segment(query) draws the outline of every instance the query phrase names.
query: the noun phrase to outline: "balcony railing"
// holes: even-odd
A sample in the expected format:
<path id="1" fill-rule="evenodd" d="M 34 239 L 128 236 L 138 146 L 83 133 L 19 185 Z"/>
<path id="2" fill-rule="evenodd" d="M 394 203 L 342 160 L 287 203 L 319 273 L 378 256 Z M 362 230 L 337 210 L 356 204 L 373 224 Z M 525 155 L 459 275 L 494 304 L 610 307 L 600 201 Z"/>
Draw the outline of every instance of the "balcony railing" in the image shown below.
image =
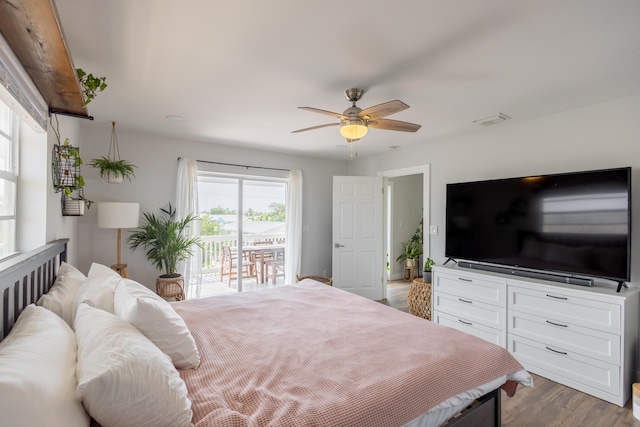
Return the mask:
<path id="1" fill-rule="evenodd" d="M 219 273 L 220 269 L 220 263 L 222 252 L 222 246 L 238 247 L 238 235 L 224 235 L 222 236 L 199 236 L 203 245 L 203 260 L 202 269 L 203 273 Z M 243 236 L 243 246 L 250 246 L 258 243 L 265 244 L 283 244 L 285 240 L 285 234 L 251 234 Z"/>

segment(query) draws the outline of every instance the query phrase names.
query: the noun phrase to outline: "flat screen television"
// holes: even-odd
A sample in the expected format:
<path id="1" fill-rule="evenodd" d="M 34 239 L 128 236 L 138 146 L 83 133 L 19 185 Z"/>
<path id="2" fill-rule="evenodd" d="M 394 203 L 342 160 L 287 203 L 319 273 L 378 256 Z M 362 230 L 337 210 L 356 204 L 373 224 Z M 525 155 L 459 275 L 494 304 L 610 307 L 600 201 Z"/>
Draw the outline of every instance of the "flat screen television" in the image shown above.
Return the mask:
<path id="1" fill-rule="evenodd" d="M 448 184 L 446 198 L 446 256 L 457 261 L 464 260 L 484 264 L 570 277 L 605 278 L 622 283 L 630 280 L 631 222 L 631 167 L 623 168 Z"/>

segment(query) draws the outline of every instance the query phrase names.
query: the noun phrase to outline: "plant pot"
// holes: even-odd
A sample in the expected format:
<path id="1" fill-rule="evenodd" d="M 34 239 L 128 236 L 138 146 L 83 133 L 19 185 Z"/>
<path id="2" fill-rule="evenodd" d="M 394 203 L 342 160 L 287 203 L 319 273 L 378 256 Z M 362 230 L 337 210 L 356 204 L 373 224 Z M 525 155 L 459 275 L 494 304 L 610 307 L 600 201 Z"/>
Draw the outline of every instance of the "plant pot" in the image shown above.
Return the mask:
<path id="1" fill-rule="evenodd" d="M 79 199 L 64 198 L 62 201 L 62 212 L 63 216 L 80 216 L 84 215 L 85 204 L 84 200 Z"/>
<path id="2" fill-rule="evenodd" d="M 427 283 L 431 283 L 432 277 L 432 272 L 430 271 L 428 272 L 424 271 L 423 274 L 423 282 Z"/>
<path id="3" fill-rule="evenodd" d="M 167 300 L 181 301 L 185 299 L 184 284 L 184 277 L 179 274 L 172 274 L 170 275 L 162 275 L 157 278 L 156 284 L 157 294 Z"/>
<path id="4" fill-rule="evenodd" d="M 415 264 L 414 260 L 412 259 L 406 259 L 405 262 L 405 266 L 408 268 L 413 268 Z"/>
<path id="5" fill-rule="evenodd" d="M 103 177 L 104 181 L 110 184 L 120 184 L 122 183 L 124 179 L 122 175 L 113 175 L 109 173 L 105 173 Z"/>

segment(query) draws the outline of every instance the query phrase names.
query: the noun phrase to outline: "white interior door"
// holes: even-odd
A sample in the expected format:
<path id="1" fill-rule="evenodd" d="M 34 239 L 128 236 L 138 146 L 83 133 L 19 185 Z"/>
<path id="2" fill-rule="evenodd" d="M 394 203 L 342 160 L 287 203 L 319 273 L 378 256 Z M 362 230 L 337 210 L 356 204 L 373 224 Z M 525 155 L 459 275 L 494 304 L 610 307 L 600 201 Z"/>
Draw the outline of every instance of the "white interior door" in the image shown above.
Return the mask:
<path id="1" fill-rule="evenodd" d="M 333 242 L 332 273 L 334 286 L 374 300 L 383 299 L 383 274 L 384 270 L 382 208 L 382 177 L 333 176 Z"/>

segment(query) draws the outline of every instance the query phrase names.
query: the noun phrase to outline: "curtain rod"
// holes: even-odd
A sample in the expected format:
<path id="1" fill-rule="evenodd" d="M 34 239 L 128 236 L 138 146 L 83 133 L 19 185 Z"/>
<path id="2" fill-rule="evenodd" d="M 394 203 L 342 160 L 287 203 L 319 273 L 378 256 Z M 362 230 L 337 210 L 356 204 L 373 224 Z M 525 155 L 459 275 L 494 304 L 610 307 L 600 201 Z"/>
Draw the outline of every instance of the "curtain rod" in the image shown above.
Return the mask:
<path id="1" fill-rule="evenodd" d="M 248 169 L 250 168 L 255 169 L 273 170 L 280 171 L 285 171 L 290 172 L 290 170 L 288 169 L 277 168 L 267 167 L 254 166 L 237 164 L 220 162 L 201 160 L 195 160 L 198 162 L 211 164 L 215 164 L 229 166 L 240 167 Z M 179 160 L 182 158 L 180 157 L 177 159 Z"/>

